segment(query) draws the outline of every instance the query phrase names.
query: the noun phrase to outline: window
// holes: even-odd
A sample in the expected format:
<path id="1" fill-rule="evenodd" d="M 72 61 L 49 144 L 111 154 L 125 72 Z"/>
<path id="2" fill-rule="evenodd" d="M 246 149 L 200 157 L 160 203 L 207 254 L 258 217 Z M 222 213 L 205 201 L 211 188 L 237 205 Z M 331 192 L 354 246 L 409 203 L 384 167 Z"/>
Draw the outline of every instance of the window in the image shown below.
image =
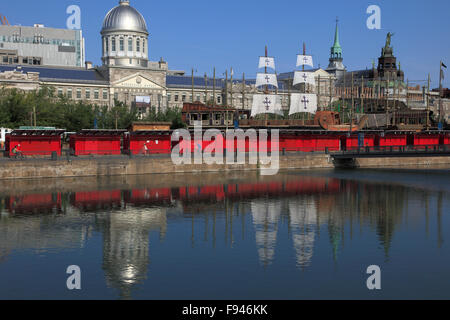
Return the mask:
<path id="1" fill-rule="evenodd" d="M 72 89 L 67 89 L 67 97 L 70 99 L 72 99 Z"/>
<path id="2" fill-rule="evenodd" d="M 179 96 L 177 95 L 176 94 L 174 98 L 176 103 L 177 102 L 179 101 Z"/>
<path id="3" fill-rule="evenodd" d="M 77 89 L 77 91 L 76 95 L 77 99 L 81 99 L 81 89 Z"/>
<path id="4" fill-rule="evenodd" d="M 189 101 L 194 102 L 193 100 L 193 96 L 194 95 L 190 94 L 189 99 Z"/>
<path id="5" fill-rule="evenodd" d="M 117 100 L 118 100 L 119 97 L 117 92 L 115 92 L 114 95 L 114 99 Z"/>
<path id="6" fill-rule="evenodd" d="M 116 50 L 116 42 L 115 38 L 112 38 L 112 52 L 115 52 Z"/>
<path id="7" fill-rule="evenodd" d="M 143 49 L 143 53 L 145 53 L 145 43 L 146 43 L 144 39 L 143 41 L 143 45 L 142 43 L 143 48 L 141 49 Z"/>
<path id="8" fill-rule="evenodd" d="M 171 100 L 171 94 L 168 94 L 167 97 L 167 101 L 170 102 Z"/>
<path id="9" fill-rule="evenodd" d="M 182 102 L 185 102 L 186 100 L 186 96 L 184 93 L 182 96 Z"/>
<path id="10" fill-rule="evenodd" d="M 22 61 L 23 64 L 28 64 L 28 58 L 23 58 Z"/>
<path id="11" fill-rule="evenodd" d="M 106 100 L 108 99 L 108 93 L 107 89 L 103 89 L 103 99 Z"/>
<path id="12" fill-rule="evenodd" d="M 85 92 L 86 99 L 90 99 L 91 97 L 91 93 L 90 89 L 86 89 Z"/>
<path id="13" fill-rule="evenodd" d="M 109 38 L 106 38 L 105 45 L 106 49 L 106 53 L 109 53 Z"/>
<path id="14" fill-rule="evenodd" d="M 200 95 L 198 93 L 196 100 L 197 101 L 202 101 L 200 99 Z"/>
<path id="15" fill-rule="evenodd" d="M 58 96 L 61 97 L 63 96 L 63 89 L 62 88 L 58 88 Z"/>
<path id="16" fill-rule="evenodd" d="M 221 104 L 219 103 L 221 103 L 221 98 L 219 95 L 217 98 L 217 103 Z"/>
<path id="17" fill-rule="evenodd" d="M 97 89 L 95 90 L 94 91 L 94 99 L 99 99 L 99 90 Z"/>
<path id="18" fill-rule="evenodd" d="M 3 63 L 8 63 L 8 57 L 7 56 L 3 56 Z"/>
<path id="19" fill-rule="evenodd" d="M 128 51 L 131 52 L 133 51 L 132 38 L 129 38 L 128 41 Z"/>
<path id="20" fill-rule="evenodd" d="M 136 51 L 139 52 L 140 52 L 140 41 L 141 40 L 137 39 L 136 46 Z"/>
<path id="21" fill-rule="evenodd" d="M 120 44 L 120 51 L 123 52 L 124 50 L 124 39 L 122 38 L 121 37 L 119 42 Z"/>

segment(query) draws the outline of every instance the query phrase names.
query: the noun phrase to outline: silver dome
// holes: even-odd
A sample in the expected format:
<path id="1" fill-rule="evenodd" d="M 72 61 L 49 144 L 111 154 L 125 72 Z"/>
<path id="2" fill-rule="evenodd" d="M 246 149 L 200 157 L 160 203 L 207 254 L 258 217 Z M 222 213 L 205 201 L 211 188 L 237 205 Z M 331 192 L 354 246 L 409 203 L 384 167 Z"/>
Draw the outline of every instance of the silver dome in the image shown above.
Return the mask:
<path id="1" fill-rule="evenodd" d="M 145 20 L 141 14 L 134 8 L 130 6 L 129 1 L 121 0 L 118 6 L 110 10 L 107 14 L 104 20 L 102 29 L 101 33 L 107 32 L 118 31 L 127 31 L 140 32 L 148 34 L 147 26 Z"/>

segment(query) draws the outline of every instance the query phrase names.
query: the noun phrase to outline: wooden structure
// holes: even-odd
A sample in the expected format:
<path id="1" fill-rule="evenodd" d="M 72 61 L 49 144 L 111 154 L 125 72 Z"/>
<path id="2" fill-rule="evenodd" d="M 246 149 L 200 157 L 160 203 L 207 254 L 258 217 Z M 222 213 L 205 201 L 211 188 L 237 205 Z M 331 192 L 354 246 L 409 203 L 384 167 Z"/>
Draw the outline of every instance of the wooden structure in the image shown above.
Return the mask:
<path id="1" fill-rule="evenodd" d="M 83 130 L 74 135 L 70 136 L 70 147 L 75 156 L 92 155 L 120 155 L 122 152 L 121 144 L 123 135 L 127 130 Z"/>
<path id="2" fill-rule="evenodd" d="M 139 155 L 162 154 L 170 154 L 172 149 L 171 138 L 171 131 L 134 131 L 136 132 L 127 133 L 124 137 L 124 141 L 123 145 L 124 153 L 132 155 Z"/>
<path id="3" fill-rule="evenodd" d="M 133 122 L 129 129 L 130 132 L 143 131 L 169 131 L 171 128 L 172 123 L 168 122 Z"/>
<path id="4" fill-rule="evenodd" d="M 20 150 L 24 156 L 51 156 L 54 152 L 59 156 L 61 156 L 61 137 L 65 130 L 53 129 L 23 129 L 11 131 L 11 133 L 6 135 L 5 148 L 7 155 L 12 156 L 12 151 L 16 146 L 20 145 L 19 151 Z"/>
<path id="5" fill-rule="evenodd" d="M 250 110 L 236 110 L 238 109 L 222 106 L 207 106 L 199 102 L 195 103 L 184 103 L 182 111 L 182 121 L 188 125 L 188 127 L 193 127 L 197 123 L 201 123 L 203 127 L 217 128 L 230 127 L 230 128 L 238 125 L 238 121 L 242 119 L 250 119 Z"/>

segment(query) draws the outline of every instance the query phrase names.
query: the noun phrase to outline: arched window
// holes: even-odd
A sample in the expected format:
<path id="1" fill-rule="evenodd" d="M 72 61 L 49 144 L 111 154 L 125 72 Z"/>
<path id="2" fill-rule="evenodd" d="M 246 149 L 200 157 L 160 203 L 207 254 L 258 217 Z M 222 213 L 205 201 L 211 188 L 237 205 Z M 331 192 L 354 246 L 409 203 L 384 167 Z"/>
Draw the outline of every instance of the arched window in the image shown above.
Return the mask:
<path id="1" fill-rule="evenodd" d="M 136 51 L 139 52 L 140 52 L 140 39 L 137 39 L 136 46 Z"/>
<path id="2" fill-rule="evenodd" d="M 116 40 L 113 36 L 112 41 L 112 52 L 115 52 L 116 50 Z"/>
<path id="3" fill-rule="evenodd" d="M 143 42 L 142 47 L 143 45 L 143 53 L 145 53 L 146 49 L 145 48 L 146 42 L 144 38 Z"/>

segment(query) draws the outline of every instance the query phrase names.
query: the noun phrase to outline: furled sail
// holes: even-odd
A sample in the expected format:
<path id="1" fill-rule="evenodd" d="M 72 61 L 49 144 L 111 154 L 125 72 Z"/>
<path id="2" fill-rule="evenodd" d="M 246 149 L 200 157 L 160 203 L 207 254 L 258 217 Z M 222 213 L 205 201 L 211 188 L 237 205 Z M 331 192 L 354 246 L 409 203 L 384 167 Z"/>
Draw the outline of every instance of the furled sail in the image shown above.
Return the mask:
<path id="1" fill-rule="evenodd" d="M 274 114 L 283 115 L 281 97 L 276 95 L 264 94 L 258 94 L 253 96 L 253 100 L 251 116 L 253 117 L 259 114 L 272 113 Z"/>
<path id="2" fill-rule="evenodd" d="M 274 70 L 276 69 L 275 66 L 275 59 L 272 57 L 260 57 L 259 63 L 259 67 L 257 68 L 270 68 Z"/>
<path id="3" fill-rule="evenodd" d="M 293 86 L 301 83 L 307 83 L 313 85 L 315 85 L 315 79 L 314 74 L 310 72 L 296 71 L 295 70 Z"/>
<path id="4" fill-rule="evenodd" d="M 297 55 L 297 67 L 301 66 L 306 65 L 313 67 L 314 67 L 313 61 L 313 57 L 309 55 Z"/>
<path id="5" fill-rule="evenodd" d="M 291 103 L 289 116 L 294 114 L 303 112 L 315 114 L 317 110 L 317 96 L 314 94 L 303 94 L 293 93 L 291 96 Z"/>
<path id="6" fill-rule="evenodd" d="M 278 88 L 277 74 L 269 74 L 259 73 L 257 74 L 256 87 L 271 85 L 277 88 Z"/>

